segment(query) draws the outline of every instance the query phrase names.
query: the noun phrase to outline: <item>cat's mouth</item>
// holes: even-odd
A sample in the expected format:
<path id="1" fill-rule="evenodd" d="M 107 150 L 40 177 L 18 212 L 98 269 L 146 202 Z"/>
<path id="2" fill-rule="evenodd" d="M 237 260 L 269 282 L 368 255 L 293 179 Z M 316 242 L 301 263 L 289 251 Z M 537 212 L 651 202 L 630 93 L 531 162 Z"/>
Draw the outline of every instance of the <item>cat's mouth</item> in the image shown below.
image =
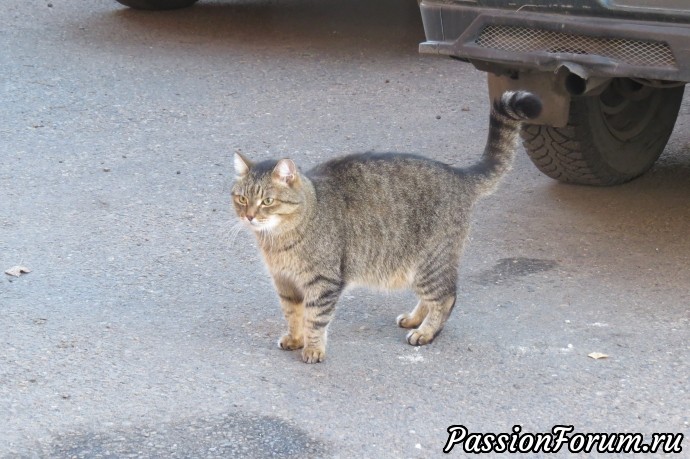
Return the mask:
<path id="1" fill-rule="evenodd" d="M 277 222 L 272 218 L 268 218 L 260 220 L 256 218 L 250 220 L 245 217 L 245 222 L 247 222 L 251 228 L 253 230 L 258 232 L 270 230 L 276 226 Z"/>
<path id="2" fill-rule="evenodd" d="M 260 228 L 265 222 L 264 220 L 260 220 L 256 218 L 250 219 L 245 217 L 245 221 L 252 227 L 256 228 Z"/>

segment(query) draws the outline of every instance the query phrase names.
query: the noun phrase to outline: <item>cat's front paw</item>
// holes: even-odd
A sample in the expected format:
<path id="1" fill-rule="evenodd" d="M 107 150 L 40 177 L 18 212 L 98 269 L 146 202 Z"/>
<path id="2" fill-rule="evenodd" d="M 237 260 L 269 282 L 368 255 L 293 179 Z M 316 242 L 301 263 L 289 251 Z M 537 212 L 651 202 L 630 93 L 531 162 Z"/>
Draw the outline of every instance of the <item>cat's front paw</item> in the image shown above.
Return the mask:
<path id="1" fill-rule="evenodd" d="M 325 359 L 326 355 L 325 353 L 325 349 L 315 348 L 305 348 L 302 352 L 302 358 L 303 362 L 308 363 L 317 363 L 321 362 Z"/>
<path id="2" fill-rule="evenodd" d="M 417 346 L 425 345 L 431 343 L 435 336 L 431 333 L 427 333 L 423 332 L 419 329 L 415 329 L 410 331 L 407 335 L 407 341 L 410 345 Z"/>
<path id="3" fill-rule="evenodd" d="M 286 333 L 279 339 L 278 344 L 279 347 L 284 350 L 294 350 L 302 348 L 304 344 L 303 338 L 296 338 L 288 333 Z"/>

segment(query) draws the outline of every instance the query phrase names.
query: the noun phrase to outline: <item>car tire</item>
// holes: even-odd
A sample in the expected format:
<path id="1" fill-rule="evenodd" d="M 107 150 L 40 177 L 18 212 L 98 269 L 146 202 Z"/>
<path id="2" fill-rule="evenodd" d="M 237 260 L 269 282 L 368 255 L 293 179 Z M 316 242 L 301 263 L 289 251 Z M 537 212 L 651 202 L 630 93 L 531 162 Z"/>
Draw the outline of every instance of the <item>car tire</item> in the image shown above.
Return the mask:
<path id="1" fill-rule="evenodd" d="M 561 128 L 544 125 L 524 125 L 522 131 L 523 144 L 530 158 L 540 171 L 548 176 L 561 182 L 584 185 L 606 186 L 619 184 L 632 180 L 650 169 L 662 152 L 672 132 L 684 94 L 684 86 L 664 87 L 647 86 L 626 78 L 616 78 L 599 95 L 575 97 L 571 101 L 568 124 Z"/>
<path id="2" fill-rule="evenodd" d="M 115 0 L 121 4 L 135 9 L 150 10 L 168 10 L 189 7 L 198 1 L 196 0 Z"/>

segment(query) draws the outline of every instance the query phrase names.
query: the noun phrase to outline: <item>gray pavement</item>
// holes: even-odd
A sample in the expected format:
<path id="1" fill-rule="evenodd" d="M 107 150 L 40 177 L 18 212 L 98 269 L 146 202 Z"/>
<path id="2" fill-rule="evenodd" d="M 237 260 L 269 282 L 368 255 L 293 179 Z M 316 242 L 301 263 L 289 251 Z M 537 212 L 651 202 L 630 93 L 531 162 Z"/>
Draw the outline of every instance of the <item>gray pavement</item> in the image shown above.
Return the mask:
<path id="1" fill-rule="evenodd" d="M 280 351 L 275 344 L 284 327 L 278 303 L 251 235 L 231 233 L 235 220 L 229 204 L 233 151 L 240 150 L 253 159 L 287 155 L 306 167 L 342 153 L 367 150 L 414 152 L 458 165 L 473 163 L 481 152 L 486 132 L 487 107 L 484 75 L 466 64 L 416 53 L 423 36 L 416 1 L 379 0 L 202 1 L 192 9 L 161 13 L 132 12 L 112 1 L 5 1 L 0 15 L 0 140 L 0 271 L 21 264 L 33 271 L 17 278 L 0 274 L 0 457 L 313 457 L 440 458 L 450 424 L 463 424 L 472 432 L 509 432 L 517 424 L 526 432 L 549 432 L 554 425 L 573 425 L 576 432 L 690 433 L 690 205 L 690 109 L 687 98 L 665 155 L 648 175 L 622 187 L 603 189 L 562 186 L 539 174 L 523 152 L 497 193 L 479 205 L 463 263 L 457 308 L 436 343 L 419 349 L 407 345 L 394 317 L 415 305 L 411 293 L 347 292 L 331 327 L 327 361 L 318 365 L 303 365 L 297 353 Z M 687 437 L 675 458 L 690 454 Z M 591 351 L 607 354 L 608 359 L 589 359 Z M 449 456 L 464 457 L 460 445 Z"/>

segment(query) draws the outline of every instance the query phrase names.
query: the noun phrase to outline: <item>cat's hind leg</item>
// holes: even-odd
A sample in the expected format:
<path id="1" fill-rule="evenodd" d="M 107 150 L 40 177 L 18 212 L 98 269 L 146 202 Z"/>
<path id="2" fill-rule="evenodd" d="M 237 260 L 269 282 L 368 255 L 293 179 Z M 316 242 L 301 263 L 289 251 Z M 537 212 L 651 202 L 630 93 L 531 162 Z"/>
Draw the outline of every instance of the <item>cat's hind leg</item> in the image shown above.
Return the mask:
<path id="1" fill-rule="evenodd" d="M 405 313 L 401 314 L 397 317 L 396 322 L 399 327 L 409 329 L 418 327 L 423 321 L 426 317 L 428 313 L 427 305 L 423 302 L 419 301 L 415 308 L 409 313 Z"/>
<path id="2" fill-rule="evenodd" d="M 280 276 L 274 276 L 274 281 L 280 300 L 282 310 L 287 322 L 288 328 L 287 332 L 281 336 L 278 342 L 278 346 L 282 349 L 287 350 L 301 349 L 304 344 L 304 298 L 302 294 L 292 282 Z"/>
<path id="3" fill-rule="evenodd" d="M 454 306 L 456 301 L 456 296 L 454 294 L 432 302 L 427 302 L 426 306 L 429 312 L 417 329 L 413 329 L 408 333 L 406 338 L 408 343 L 414 346 L 419 346 L 431 343 L 442 329 Z"/>
<path id="4" fill-rule="evenodd" d="M 402 326 L 418 327 L 411 330 L 407 336 L 408 343 L 415 346 L 429 344 L 440 333 L 455 304 L 456 296 L 458 263 L 459 257 L 451 250 L 444 252 L 436 251 L 435 256 L 428 258 L 418 271 L 414 281 L 414 291 L 418 295 L 420 302 L 411 314 L 400 316 L 398 323 Z"/>

